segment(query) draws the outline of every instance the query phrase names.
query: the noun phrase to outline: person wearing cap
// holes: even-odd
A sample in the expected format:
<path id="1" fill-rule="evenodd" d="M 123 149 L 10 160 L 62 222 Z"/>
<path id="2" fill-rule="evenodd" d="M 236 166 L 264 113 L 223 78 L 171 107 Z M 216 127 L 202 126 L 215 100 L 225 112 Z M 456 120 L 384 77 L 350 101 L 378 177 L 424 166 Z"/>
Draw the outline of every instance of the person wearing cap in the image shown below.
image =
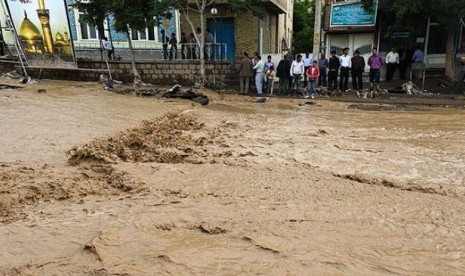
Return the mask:
<path id="1" fill-rule="evenodd" d="M 365 69 L 365 62 L 364 57 L 360 55 L 360 51 L 359 50 L 355 50 L 354 52 L 354 56 L 352 58 L 352 66 L 351 70 L 352 76 L 352 84 L 353 88 L 357 93 L 358 96 L 360 96 L 360 91 L 363 90 L 363 81 L 362 76 Z"/>
<path id="2" fill-rule="evenodd" d="M 370 73 L 369 77 L 370 83 L 370 91 L 373 91 L 374 87 L 374 83 L 376 82 L 376 89 L 379 89 L 380 77 L 380 70 L 384 63 L 384 58 L 380 55 L 378 53 L 377 48 L 373 48 L 372 55 L 370 56 L 368 60 L 368 64 L 370 67 Z"/>
<path id="3" fill-rule="evenodd" d="M 337 85 L 338 71 L 340 66 L 340 62 L 339 58 L 336 55 L 336 51 L 332 49 L 331 54 L 332 56 L 329 58 L 328 65 L 329 70 L 328 75 L 328 88 L 330 91 L 337 90 Z"/>

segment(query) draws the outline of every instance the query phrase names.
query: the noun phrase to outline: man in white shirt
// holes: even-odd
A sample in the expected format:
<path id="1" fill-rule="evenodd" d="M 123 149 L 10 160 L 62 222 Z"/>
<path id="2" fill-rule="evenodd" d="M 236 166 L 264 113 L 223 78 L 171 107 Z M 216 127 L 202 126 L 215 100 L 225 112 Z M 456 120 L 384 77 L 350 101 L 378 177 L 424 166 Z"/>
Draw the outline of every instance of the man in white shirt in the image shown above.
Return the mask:
<path id="1" fill-rule="evenodd" d="M 399 63 L 399 55 L 396 48 L 394 46 L 389 53 L 386 55 L 385 61 L 387 66 L 386 73 L 386 81 L 388 81 L 392 80 L 393 77 L 397 67 Z"/>
<path id="2" fill-rule="evenodd" d="M 307 72 L 308 68 L 310 68 L 312 65 L 312 57 L 309 56 L 309 52 L 308 51 L 305 53 L 305 57 L 303 58 L 304 68 L 304 72 Z M 304 74 L 304 87 L 307 87 L 307 74 Z"/>
<path id="3" fill-rule="evenodd" d="M 257 91 L 258 96 L 262 96 L 263 92 L 264 72 L 264 63 L 261 59 L 261 56 L 259 55 L 258 54 L 255 58 L 255 64 L 253 67 L 253 68 L 255 71 L 255 83 Z"/>
<path id="4" fill-rule="evenodd" d="M 103 39 L 103 45 L 102 45 L 107 54 L 108 60 L 113 60 L 113 52 L 114 52 L 112 43 L 105 37 Z"/>
<path id="5" fill-rule="evenodd" d="M 292 80 L 291 93 L 300 93 L 300 80 L 305 71 L 304 70 L 304 64 L 302 61 L 302 55 L 298 54 L 296 60 L 292 62 L 291 66 L 290 73 Z"/>
<path id="6" fill-rule="evenodd" d="M 348 91 L 348 85 L 349 75 L 350 69 L 352 65 L 351 62 L 351 58 L 348 54 L 349 50 L 347 47 L 343 49 L 343 52 L 339 59 L 340 59 L 340 73 L 339 90 L 344 91 Z"/>

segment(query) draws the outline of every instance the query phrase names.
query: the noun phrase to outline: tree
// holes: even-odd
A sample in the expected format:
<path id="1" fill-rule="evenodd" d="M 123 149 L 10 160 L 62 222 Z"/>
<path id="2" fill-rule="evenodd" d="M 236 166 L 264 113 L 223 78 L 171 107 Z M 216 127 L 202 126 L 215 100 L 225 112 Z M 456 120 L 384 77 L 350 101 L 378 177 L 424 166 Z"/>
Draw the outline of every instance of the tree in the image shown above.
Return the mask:
<path id="1" fill-rule="evenodd" d="M 108 0 L 96 0 L 92 1 L 84 0 L 75 0 L 71 6 L 77 9 L 82 13 L 79 18 L 82 21 L 97 27 L 99 37 L 104 37 L 104 28 L 103 24 L 109 13 L 108 6 Z M 102 42 L 100 39 L 100 49 L 102 49 Z M 103 61 L 103 54 L 102 59 Z"/>
<path id="2" fill-rule="evenodd" d="M 186 20 L 194 36 L 200 52 L 200 79 L 201 83 L 204 83 L 206 79 L 205 64 L 204 52 L 205 48 L 204 36 L 206 28 L 205 12 L 207 8 L 213 5 L 215 1 L 213 0 L 158 0 L 165 7 L 171 7 L 178 10 Z M 225 5 L 232 11 L 235 13 L 241 11 L 249 11 L 253 15 L 262 18 L 265 14 L 263 6 L 259 1 L 249 0 L 229 0 Z M 192 20 L 194 16 L 198 16 L 200 21 L 200 25 L 201 35 L 198 34 Z"/>
<path id="3" fill-rule="evenodd" d="M 109 14 L 114 17 L 113 26 L 116 31 L 125 33 L 127 37 L 129 50 L 130 51 L 132 68 L 134 76 L 134 83 L 141 84 L 141 78 L 137 69 L 130 31 L 145 31 L 146 26 L 153 26 L 158 23 L 158 19 L 162 16 L 170 16 L 169 10 L 167 4 L 160 1 L 150 1 L 148 2 L 141 0 L 75 0 L 74 6 L 84 13 L 81 19 L 86 22 L 94 25 L 98 27 L 100 37 L 103 37 L 103 23 Z"/>
<path id="4" fill-rule="evenodd" d="M 454 37 L 459 26 L 460 18 L 465 17 L 465 6 L 463 0 L 388 0 L 379 1 L 379 9 L 380 13 L 393 16 L 396 20 L 396 24 L 402 24 L 402 22 L 408 18 L 417 18 L 425 20 L 429 18 L 440 25 L 447 34 L 446 49 L 446 55 L 445 74 L 452 79 L 455 79 L 455 52 Z M 363 3 L 366 9 L 371 8 L 375 0 L 362 0 Z"/>
<path id="5" fill-rule="evenodd" d="M 134 83 L 138 84 L 141 83 L 141 78 L 137 70 L 135 59 L 134 50 L 130 33 L 132 31 L 145 31 L 146 27 L 158 24 L 158 18 L 162 15 L 170 15 L 168 9 L 168 5 L 162 1 L 155 1 L 133 0 L 111 0 L 109 8 L 114 18 L 114 22 L 113 25 L 116 31 L 125 33 L 127 37 L 129 50 L 131 55 L 131 61 L 134 77 Z"/>
<path id="6" fill-rule="evenodd" d="M 313 46 L 314 29 L 315 13 L 315 0 L 299 0 L 294 2 L 294 10 L 293 33 L 293 45 L 295 53 L 302 53 L 307 51 L 312 52 Z"/>

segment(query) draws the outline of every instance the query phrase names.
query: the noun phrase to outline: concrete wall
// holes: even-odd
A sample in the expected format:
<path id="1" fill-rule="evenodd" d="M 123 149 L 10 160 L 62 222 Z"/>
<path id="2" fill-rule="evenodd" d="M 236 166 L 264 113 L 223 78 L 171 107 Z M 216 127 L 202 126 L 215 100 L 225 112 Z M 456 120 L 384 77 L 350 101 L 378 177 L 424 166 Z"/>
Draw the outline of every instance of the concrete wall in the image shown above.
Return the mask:
<path id="1" fill-rule="evenodd" d="M 186 85 L 192 85 L 199 79 L 200 65 L 200 61 L 178 61 L 174 62 L 166 61 L 144 62 L 137 62 L 136 65 L 139 73 L 143 81 L 147 83 L 172 85 L 175 82 Z M 105 64 L 97 61 L 78 60 L 78 68 L 49 68 L 31 67 L 27 68 L 29 74 L 32 78 L 41 79 L 56 79 L 82 81 L 97 81 L 101 73 L 106 73 Z M 224 82 L 226 76 L 232 72 L 229 62 L 219 62 L 215 63 L 206 63 L 206 79 L 212 81 L 214 76 L 218 82 Z M 130 62 L 110 62 L 110 67 L 112 75 L 114 79 L 129 83 L 133 82 L 133 76 L 132 67 Z M 16 64 L 10 61 L 0 60 L 0 69 L 1 73 L 9 72 L 15 68 Z"/>

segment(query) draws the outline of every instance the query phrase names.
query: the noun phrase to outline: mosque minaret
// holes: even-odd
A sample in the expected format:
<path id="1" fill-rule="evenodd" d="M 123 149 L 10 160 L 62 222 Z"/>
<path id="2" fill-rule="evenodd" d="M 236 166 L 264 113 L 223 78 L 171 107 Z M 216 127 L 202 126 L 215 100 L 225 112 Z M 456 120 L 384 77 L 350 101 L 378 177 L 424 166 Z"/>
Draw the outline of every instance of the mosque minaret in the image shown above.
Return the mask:
<path id="1" fill-rule="evenodd" d="M 45 0 L 39 0 L 39 9 L 37 9 L 37 11 L 42 28 L 43 33 L 44 37 L 45 51 L 46 52 L 50 54 L 54 54 L 55 52 L 54 44 L 53 40 L 52 31 L 50 27 L 50 17 L 49 10 L 45 8 L 45 3 L 44 5 Z"/>

